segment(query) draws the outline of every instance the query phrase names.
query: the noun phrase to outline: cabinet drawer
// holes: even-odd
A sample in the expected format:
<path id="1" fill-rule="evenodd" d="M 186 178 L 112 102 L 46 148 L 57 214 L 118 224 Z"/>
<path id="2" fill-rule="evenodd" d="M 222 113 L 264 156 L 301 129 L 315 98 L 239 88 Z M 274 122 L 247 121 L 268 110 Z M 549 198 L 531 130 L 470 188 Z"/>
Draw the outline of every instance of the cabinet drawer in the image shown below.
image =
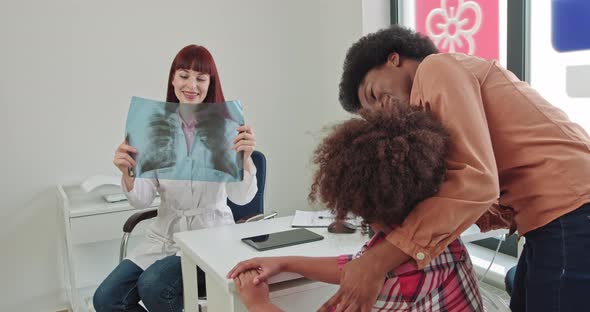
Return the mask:
<path id="1" fill-rule="evenodd" d="M 298 280 L 288 281 L 270 285 L 270 292 L 269 296 L 272 303 L 273 303 L 285 311 L 315 311 L 332 296 L 338 291 L 338 285 L 308 280 L 308 279 L 303 278 Z"/>
<path id="2" fill-rule="evenodd" d="M 108 240 L 119 239 L 123 236 L 123 225 L 129 217 L 140 210 L 129 210 L 119 212 L 109 213 L 72 218 L 70 219 L 71 231 L 71 238 L 72 244 L 82 244 Z M 150 225 L 154 220 L 145 220 L 137 225 L 133 232 L 132 236 L 143 235 L 146 227 Z"/>

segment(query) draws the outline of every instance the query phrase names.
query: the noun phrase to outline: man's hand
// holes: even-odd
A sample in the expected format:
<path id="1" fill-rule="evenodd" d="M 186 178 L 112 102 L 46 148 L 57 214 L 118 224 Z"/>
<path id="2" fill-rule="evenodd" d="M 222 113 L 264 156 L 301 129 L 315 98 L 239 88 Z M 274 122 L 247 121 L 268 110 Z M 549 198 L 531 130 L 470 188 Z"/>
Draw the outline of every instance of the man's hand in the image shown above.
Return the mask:
<path id="1" fill-rule="evenodd" d="M 384 284 L 385 277 L 388 272 L 410 259 L 410 257 L 388 242 L 384 241 L 370 249 L 360 257 L 346 264 L 343 268 L 340 277 L 340 287 L 337 293 L 328 300 L 318 311 L 325 312 L 331 311 L 338 312 L 370 312 Z"/>
<path id="2" fill-rule="evenodd" d="M 374 304 L 380 291 L 383 286 L 385 273 L 376 270 L 375 266 L 370 263 L 371 259 L 363 256 L 346 264 L 343 268 L 340 279 L 340 287 L 337 293 L 333 296 L 318 310 L 322 312 L 335 311 L 341 312 L 358 311 L 371 311 Z"/>

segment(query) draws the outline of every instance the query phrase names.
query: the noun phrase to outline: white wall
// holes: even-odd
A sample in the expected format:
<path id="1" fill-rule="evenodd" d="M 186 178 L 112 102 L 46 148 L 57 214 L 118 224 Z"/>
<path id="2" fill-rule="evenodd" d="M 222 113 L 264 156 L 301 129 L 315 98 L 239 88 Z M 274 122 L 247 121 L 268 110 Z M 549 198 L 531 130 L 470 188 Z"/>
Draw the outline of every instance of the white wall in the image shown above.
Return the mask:
<path id="1" fill-rule="evenodd" d="M 309 0 L 287 1 L 262 0 L 242 1 L 160 1 L 8 0 L 0 4 L 0 127 L 2 152 L 0 169 L 4 177 L 0 182 L 0 246 L 3 250 L 0 265 L 0 311 L 51 311 L 64 306 L 63 273 L 55 185 L 77 183 L 87 176 L 99 173 L 117 174 L 112 162 L 113 151 L 123 138 L 124 123 L 129 100 L 132 95 L 164 99 L 167 74 L 172 58 L 181 47 L 194 42 L 207 46 L 215 57 L 227 98 L 241 100 L 245 107 L 246 121 L 255 128 L 259 149 L 268 156 L 266 210 L 276 210 L 283 215 L 307 206 L 306 197 L 309 187 L 311 154 L 324 126 L 347 116 L 337 103 L 337 91 L 343 57 L 347 49 L 362 33 L 361 0 Z"/>
<path id="2" fill-rule="evenodd" d="M 363 0 L 362 3 L 362 25 L 363 35 L 374 32 L 381 29 L 391 25 L 391 11 L 390 0 Z"/>

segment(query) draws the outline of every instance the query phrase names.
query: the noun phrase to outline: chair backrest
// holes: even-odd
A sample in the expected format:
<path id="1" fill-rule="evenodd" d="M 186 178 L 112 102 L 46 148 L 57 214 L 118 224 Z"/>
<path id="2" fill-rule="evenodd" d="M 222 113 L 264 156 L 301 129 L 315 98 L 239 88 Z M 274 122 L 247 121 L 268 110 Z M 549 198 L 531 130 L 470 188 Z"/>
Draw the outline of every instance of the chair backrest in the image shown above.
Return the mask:
<path id="1" fill-rule="evenodd" d="M 248 217 L 263 213 L 264 211 L 264 193 L 266 173 L 266 159 L 263 153 L 259 151 L 255 151 L 250 155 L 257 170 L 256 176 L 257 180 L 257 192 L 252 200 L 247 204 L 242 206 L 235 204 L 228 199 L 226 204 L 231 208 L 235 221 Z"/>

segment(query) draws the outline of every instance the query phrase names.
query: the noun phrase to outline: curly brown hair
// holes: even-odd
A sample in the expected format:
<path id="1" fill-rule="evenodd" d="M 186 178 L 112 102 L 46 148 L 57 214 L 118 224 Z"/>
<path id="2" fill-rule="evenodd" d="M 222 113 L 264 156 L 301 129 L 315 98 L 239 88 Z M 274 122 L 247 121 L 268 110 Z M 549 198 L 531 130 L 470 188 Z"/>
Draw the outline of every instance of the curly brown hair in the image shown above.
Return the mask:
<path id="1" fill-rule="evenodd" d="M 417 203 L 435 194 L 445 178 L 446 169 L 445 164 L 448 148 L 448 135 L 441 123 L 431 113 L 406 104 L 398 104 L 394 110 L 372 112 L 365 110 L 358 111 L 362 118 L 354 118 L 335 126 L 332 133 L 325 138 L 315 151 L 314 164 L 319 167 L 315 173 L 308 200 L 313 202 L 318 199 L 335 214 L 337 219 L 344 219 L 349 212 L 363 218 L 365 223 L 378 223 L 388 226 L 401 224 L 409 213 Z"/>

